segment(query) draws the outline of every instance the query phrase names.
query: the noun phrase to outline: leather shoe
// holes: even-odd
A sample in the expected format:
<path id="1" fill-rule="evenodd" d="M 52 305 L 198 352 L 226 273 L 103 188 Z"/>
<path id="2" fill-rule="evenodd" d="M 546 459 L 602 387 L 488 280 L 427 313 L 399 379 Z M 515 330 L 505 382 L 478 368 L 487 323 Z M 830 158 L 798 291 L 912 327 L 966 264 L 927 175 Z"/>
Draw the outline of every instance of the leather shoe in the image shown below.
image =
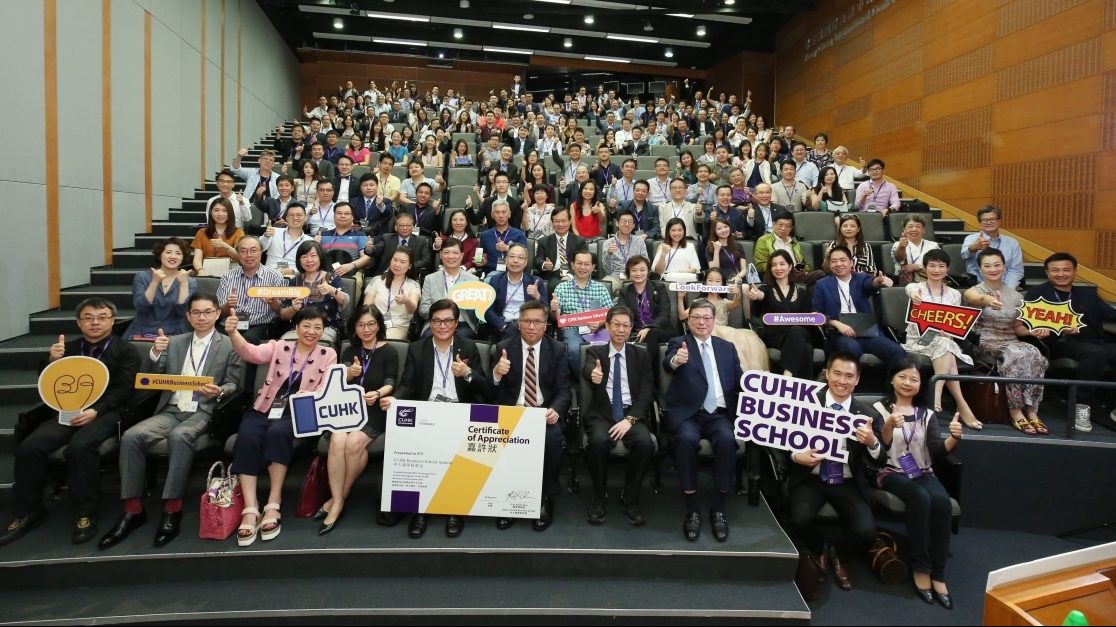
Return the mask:
<path id="1" fill-rule="evenodd" d="M 325 523 L 323 518 L 323 521 L 319 528 L 318 533 L 319 536 L 323 536 L 331 532 L 339 522 L 344 515 L 344 509 L 341 514 L 335 519 L 333 523 Z"/>
<path id="2" fill-rule="evenodd" d="M 447 537 L 454 538 L 460 536 L 465 525 L 465 519 L 463 516 L 453 515 L 447 516 L 445 531 Z"/>
<path id="3" fill-rule="evenodd" d="M 511 527 L 515 519 L 507 518 L 496 518 L 496 528 L 499 530 L 505 530 Z"/>
<path id="4" fill-rule="evenodd" d="M 646 519 L 639 508 L 637 503 L 628 503 L 621 499 L 621 508 L 628 523 L 634 526 L 641 526 L 646 523 Z"/>
<path id="5" fill-rule="evenodd" d="M 933 590 L 933 595 L 941 605 L 947 609 L 952 610 L 953 606 L 951 595 L 948 593 L 941 593 L 936 590 Z"/>
<path id="6" fill-rule="evenodd" d="M 715 540 L 719 542 L 726 542 L 729 534 L 729 529 L 727 521 L 723 512 L 715 511 L 710 510 L 710 517 L 713 535 Z"/>
<path id="7" fill-rule="evenodd" d="M 919 588 L 917 584 L 912 577 L 912 584 L 918 597 L 922 599 L 925 603 L 930 604 L 934 602 L 932 589 L 928 588 Z"/>
<path id="8" fill-rule="evenodd" d="M 161 522 L 154 540 L 154 546 L 159 547 L 164 546 L 176 538 L 179 534 L 182 517 L 182 511 L 177 512 L 164 512 Z"/>
<path id="9" fill-rule="evenodd" d="M 700 513 L 696 512 L 690 512 L 685 516 L 683 528 L 685 537 L 688 541 L 695 541 L 700 537 L 701 523 Z"/>
<path id="10" fill-rule="evenodd" d="M 552 499 L 548 497 L 543 497 L 541 506 L 540 517 L 533 522 L 533 529 L 540 532 L 545 530 L 553 523 L 553 515 L 554 505 Z"/>
<path id="11" fill-rule="evenodd" d="M 101 538 L 98 547 L 101 549 L 107 549 L 117 544 L 123 540 L 136 528 L 146 523 L 146 511 L 142 511 L 138 514 L 131 514 L 126 512 L 122 514 L 114 528 Z M 77 542 L 76 537 L 79 528 L 75 525 L 75 543 Z"/>
<path id="12" fill-rule="evenodd" d="M 324 505 L 314 513 L 312 517 L 313 520 L 323 520 L 328 516 L 328 512 L 324 509 Z"/>
<path id="13" fill-rule="evenodd" d="M 413 539 L 421 538 L 425 533 L 427 525 L 426 515 L 416 513 L 411 517 L 408 529 L 408 536 Z"/>
<path id="14" fill-rule="evenodd" d="M 72 534 L 72 544 L 81 544 L 90 540 L 96 535 L 97 527 L 97 517 L 89 515 L 86 515 L 78 517 L 75 521 Z M 134 523 L 131 528 L 139 525 Z M 142 512 L 139 516 L 143 516 Z"/>
<path id="15" fill-rule="evenodd" d="M 603 524 L 606 520 L 605 501 L 599 498 L 594 498 L 588 509 L 587 515 L 587 519 L 590 524 L 597 525 Z"/>
<path id="16" fill-rule="evenodd" d="M 816 560 L 819 570 L 818 577 L 818 582 L 821 583 L 827 580 L 830 567 L 830 562 L 828 553 L 824 550 L 819 557 L 812 557 L 812 559 Z"/>
<path id="17" fill-rule="evenodd" d="M 375 518 L 376 524 L 381 526 L 392 527 L 399 523 L 401 517 L 399 513 L 391 512 L 377 511 Z"/>
<path id="18" fill-rule="evenodd" d="M 46 519 L 46 512 L 40 509 L 39 511 L 28 515 L 12 519 L 0 536 L 0 547 L 13 542 L 21 537 L 29 531 L 43 523 Z"/>
<path id="19" fill-rule="evenodd" d="M 852 585 L 846 568 L 837 555 L 834 549 L 830 550 L 829 560 L 832 567 L 837 584 L 844 590 L 848 591 L 852 590 Z"/>

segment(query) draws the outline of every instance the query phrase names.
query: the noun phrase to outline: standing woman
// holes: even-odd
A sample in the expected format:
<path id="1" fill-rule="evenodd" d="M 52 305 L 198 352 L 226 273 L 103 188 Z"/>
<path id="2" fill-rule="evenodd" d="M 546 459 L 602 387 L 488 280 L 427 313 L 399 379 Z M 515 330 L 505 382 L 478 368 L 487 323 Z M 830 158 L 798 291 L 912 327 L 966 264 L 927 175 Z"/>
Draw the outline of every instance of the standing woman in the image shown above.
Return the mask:
<path id="1" fill-rule="evenodd" d="M 325 382 L 327 372 L 337 359 L 333 349 L 318 345 L 326 322 L 326 315 L 321 310 L 311 307 L 300 311 L 294 319 L 297 338 L 296 342 L 272 340 L 258 346 L 249 343 L 237 330 L 238 320 L 235 311 L 226 319 L 225 330 L 236 353 L 248 363 L 269 366 L 264 386 L 260 389 L 253 406 L 245 411 L 235 445 L 233 464 L 242 488 L 245 505 L 237 535 L 238 546 L 249 546 L 260 536 L 265 542 L 274 539 L 281 531 L 280 507 L 283 484 L 292 459 L 294 439 L 288 401 L 292 393 L 318 391 Z M 269 496 L 261 518 L 257 491 L 258 475 L 265 470 L 269 478 Z"/>
<path id="2" fill-rule="evenodd" d="M 310 239 L 301 243 L 297 250 L 295 261 L 297 274 L 289 280 L 290 287 L 307 287 L 311 293 L 305 298 L 290 299 L 282 301 L 279 316 L 284 321 L 292 320 L 302 308 L 315 307 L 326 313 L 326 323 L 320 341 L 332 346 L 339 346 L 342 321 L 340 312 L 348 302 L 349 297 L 344 289 L 341 276 L 323 270 L 322 264 L 325 254 L 319 242 Z M 285 335 L 283 339 L 293 339 Z"/>
<path id="3" fill-rule="evenodd" d="M 856 214 L 847 213 L 840 216 L 836 230 L 836 239 L 832 242 L 826 243 L 823 247 L 823 253 L 825 257 L 825 269 L 828 273 L 828 259 L 829 251 L 836 246 L 844 246 L 854 253 L 854 272 L 863 272 L 874 276 L 877 271 L 873 249 L 864 240 L 859 218 Z"/>
<path id="4" fill-rule="evenodd" d="M 404 247 L 396 250 L 393 254 L 387 271 L 382 275 L 375 277 L 365 290 L 364 305 L 376 307 L 384 316 L 384 325 L 388 339 L 399 340 L 406 340 L 411 322 L 418 307 L 421 294 L 421 289 L 417 281 L 408 277 L 413 261 L 413 254 L 409 248 Z"/>
<path id="5" fill-rule="evenodd" d="M 156 336 L 161 330 L 168 336 L 186 332 L 185 305 L 188 298 L 197 291 L 196 280 L 181 268 L 187 245 L 178 237 L 172 237 L 155 245 L 152 252 L 155 261 L 159 264 L 157 268 L 141 270 L 134 275 L 132 287 L 133 302 L 136 309 L 135 317 L 125 332 L 124 337 L 129 339 L 135 336 Z"/>
<path id="6" fill-rule="evenodd" d="M 331 497 L 313 517 L 323 521 L 317 534 L 324 535 L 332 531 L 341 516 L 355 480 L 362 474 L 368 463 L 368 446 L 385 432 L 386 415 L 379 402 L 380 398 L 391 395 L 394 389 L 398 372 L 398 355 L 394 347 L 384 341 L 386 336 L 381 313 L 374 307 L 362 306 L 355 314 L 349 325 L 350 344 L 344 350 L 339 363 L 348 364 L 347 380 L 360 386 L 364 389 L 363 400 L 367 406 L 368 422 L 360 431 L 330 433 L 327 465 Z M 377 521 L 384 515 L 378 512 Z"/>
<path id="7" fill-rule="evenodd" d="M 228 200 L 222 197 L 218 197 L 213 202 L 210 208 L 208 223 L 205 228 L 197 231 L 191 244 L 195 276 L 206 276 L 204 268 L 204 259 L 226 257 L 235 262 L 239 259 L 235 246 L 244 235 L 243 231 L 236 228 L 229 218 L 232 214 L 231 205 Z"/>
<path id="8" fill-rule="evenodd" d="M 810 313 L 813 307 L 805 286 L 791 282 L 791 274 L 795 263 L 791 253 L 779 248 L 772 253 L 768 262 L 764 284 L 749 286 L 747 293 L 748 298 L 757 304 L 753 313 L 757 318 L 767 313 L 788 314 Z M 813 379 L 813 348 L 809 328 L 802 326 L 764 326 L 760 334 L 766 346 L 780 351 L 780 363 L 784 375 L 806 379 Z"/>
<path id="9" fill-rule="evenodd" d="M 953 451 L 962 437 L 963 430 L 958 413 L 948 425 L 949 436 L 942 440 L 938 414 L 918 403 L 922 377 L 916 364 L 906 358 L 894 366 L 890 392 L 877 407 L 884 419 L 880 441 L 888 450 L 887 466 L 879 471 L 876 482 L 879 487 L 895 495 L 904 502 L 913 582 L 919 597 L 929 604 L 936 598 L 946 609 L 953 609 L 952 600 L 945 582 L 945 567 L 949 549 L 952 508 L 949 494 L 933 473 L 932 463 Z"/>
<path id="10" fill-rule="evenodd" d="M 570 209 L 574 216 L 573 225 L 573 233 L 586 240 L 591 240 L 601 237 L 605 230 L 606 212 L 603 203 L 595 200 L 597 192 L 596 183 L 591 180 L 586 180 L 581 186 L 578 199 L 572 203 Z"/>

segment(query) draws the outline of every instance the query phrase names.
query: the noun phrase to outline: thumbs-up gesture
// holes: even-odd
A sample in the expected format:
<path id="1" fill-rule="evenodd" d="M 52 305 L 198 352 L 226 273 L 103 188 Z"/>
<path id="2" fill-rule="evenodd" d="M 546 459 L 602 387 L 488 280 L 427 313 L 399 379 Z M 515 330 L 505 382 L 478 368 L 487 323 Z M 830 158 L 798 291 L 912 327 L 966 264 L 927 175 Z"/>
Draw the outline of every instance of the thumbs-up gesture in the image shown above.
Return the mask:
<path id="1" fill-rule="evenodd" d="M 603 371 L 601 362 L 598 358 L 594 368 L 591 372 L 591 379 L 592 383 L 598 385 L 602 383 L 603 379 Z"/>
<path id="2" fill-rule="evenodd" d="M 65 339 L 64 335 L 59 335 L 57 342 L 50 346 L 49 361 L 55 361 L 63 357 L 65 353 Z"/>
<path id="3" fill-rule="evenodd" d="M 749 284 L 746 294 L 749 299 L 753 301 L 761 300 L 763 297 L 763 292 L 759 289 L 753 284 Z"/>
<path id="4" fill-rule="evenodd" d="M 232 309 L 235 309 L 238 303 L 238 297 L 236 288 L 230 289 L 226 304 Z"/>
<path id="5" fill-rule="evenodd" d="M 893 403 L 890 408 L 891 410 L 885 420 L 885 424 L 889 425 L 893 428 L 901 428 L 905 423 L 905 417 L 899 414 L 896 410 L 896 407 Z"/>
<path id="6" fill-rule="evenodd" d="M 892 279 L 886 275 L 882 271 L 878 271 L 876 277 L 877 282 L 884 287 L 892 287 L 894 283 Z"/>
<path id="7" fill-rule="evenodd" d="M 166 272 L 161 268 L 152 269 L 152 274 L 154 279 L 161 282 L 167 278 Z"/>
<path id="8" fill-rule="evenodd" d="M 548 272 L 553 270 L 554 264 L 551 259 L 547 258 L 544 262 L 542 266 L 543 270 Z"/>
<path id="9" fill-rule="evenodd" d="M 506 376 L 510 372 L 511 363 L 508 358 L 506 349 L 501 351 L 501 356 L 494 369 L 494 375 L 500 377 Z"/>
<path id="10" fill-rule="evenodd" d="M 234 310 L 226 319 L 225 324 L 225 331 L 227 335 L 232 336 L 237 332 L 237 327 L 239 320 Z"/>
<path id="11" fill-rule="evenodd" d="M 899 248 L 905 248 L 909 245 L 909 241 L 907 237 L 904 235 L 899 238 L 898 245 Z"/>
<path id="12" fill-rule="evenodd" d="M 358 357 L 354 356 L 352 364 L 347 368 L 347 380 L 350 381 L 354 380 L 356 377 L 360 376 L 362 368 Z"/>
<path id="13" fill-rule="evenodd" d="M 451 369 L 454 377 L 465 377 L 470 371 L 468 364 L 462 358 L 459 352 L 451 365 Z"/>
<path id="14" fill-rule="evenodd" d="M 265 230 L 264 237 L 271 239 L 270 238 L 274 237 L 275 233 L 275 228 L 272 226 L 268 226 Z"/>
<path id="15" fill-rule="evenodd" d="M 750 221 L 754 220 L 755 216 L 755 210 L 754 206 L 749 206 L 747 213 L 747 219 Z"/>
<path id="16" fill-rule="evenodd" d="M 618 242 L 615 237 L 609 240 L 607 251 L 609 255 L 615 254 L 618 249 Z"/>
<path id="17" fill-rule="evenodd" d="M 536 300 L 540 298 L 540 293 L 538 287 L 538 280 L 528 285 L 526 290 L 528 296 Z"/>
<path id="18" fill-rule="evenodd" d="M 557 295 L 553 295 L 551 301 L 551 311 L 553 315 L 557 316 L 560 312 L 560 303 Z"/>
<path id="19" fill-rule="evenodd" d="M 165 335 L 163 329 L 159 327 L 157 336 L 154 342 L 154 349 L 155 353 L 160 354 L 166 351 L 169 345 L 169 340 L 170 338 Z"/>
<path id="20" fill-rule="evenodd" d="M 949 425 L 949 431 L 951 436 L 958 440 L 962 439 L 963 435 L 963 427 L 959 413 L 955 413 Z"/>
<path id="21" fill-rule="evenodd" d="M 264 194 L 265 194 L 267 190 L 267 186 L 261 184 L 256 188 L 255 195 L 256 198 L 262 198 Z"/>
<path id="22" fill-rule="evenodd" d="M 239 149 L 237 153 L 238 157 L 243 157 L 247 155 L 248 153 L 248 149 L 249 148 L 246 147 Z"/>
<path id="23" fill-rule="evenodd" d="M 687 363 L 689 358 L 688 351 L 688 347 L 687 343 L 683 342 L 680 347 L 676 353 L 675 358 L 675 363 L 679 366 L 683 365 Z"/>

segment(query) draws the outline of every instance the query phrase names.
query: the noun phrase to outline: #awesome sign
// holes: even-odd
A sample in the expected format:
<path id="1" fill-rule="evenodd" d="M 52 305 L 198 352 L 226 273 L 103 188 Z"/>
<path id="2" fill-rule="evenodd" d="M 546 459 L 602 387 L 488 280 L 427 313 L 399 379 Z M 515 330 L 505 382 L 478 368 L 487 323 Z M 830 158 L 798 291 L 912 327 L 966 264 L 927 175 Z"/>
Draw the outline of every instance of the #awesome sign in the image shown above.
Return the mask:
<path id="1" fill-rule="evenodd" d="M 797 452 L 812 450 L 832 461 L 847 463 L 846 439 L 855 439 L 855 429 L 872 422 L 870 418 L 824 407 L 819 402 L 819 394 L 824 387 L 823 383 L 750 369 L 743 374 L 740 381 L 741 391 L 734 431 L 738 440 L 788 451 Z"/>

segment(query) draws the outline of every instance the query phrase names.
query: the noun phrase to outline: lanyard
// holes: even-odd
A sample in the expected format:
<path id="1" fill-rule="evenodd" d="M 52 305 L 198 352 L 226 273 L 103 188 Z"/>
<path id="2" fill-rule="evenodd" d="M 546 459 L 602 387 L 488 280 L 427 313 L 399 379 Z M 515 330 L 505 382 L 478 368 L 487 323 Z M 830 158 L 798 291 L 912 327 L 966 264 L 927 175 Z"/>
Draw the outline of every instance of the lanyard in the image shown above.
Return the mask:
<path id="1" fill-rule="evenodd" d="M 293 391 L 294 381 L 301 378 L 302 373 L 309 361 L 312 353 L 308 353 L 302 365 L 297 372 L 294 369 L 295 360 L 297 353 L 297 343 L 292 351 L 289 363 L 289 372 L 287 386 L 287 391 L 290 395 Z"/>
<path id="2" fill-rule="evenodd" d="M 289 257 L 290 255 L 298 246 L 304 239 L 300 236 L 289 248 L 285 247 L 286 243 L 290 241 L 287 235 L 287 231 L 284 229 L 283 237 L 284 245 L 284 251 L 282 256 L 285 258 Z"/>
<path id="3" fill-rule="evenodd" d="M 928 298 L 931 302 L 944 303 L 944 296 L 946 287 L 943 283 L 939 292 L 938 299 L 937 301 L 934 300 L 934 296 L 933 292 L 928 283 L 925 285 L 926 289 Z"/>
<path id="4" fill-rule="evenodd" d="M 498 243 L 505 243 L 506 245 L 507 240 L 510 236 L 510 228 L 504 232 L 503 236 L 502 238 L 498 230 L 493 229 L 494 235 Z"/>
<path id="5" fill-rule="evenodd" d="M 537 229 L 542 220 L 546 217 L 545 206 L 544 206 L 541 212 L 537 213 L 536 215 L 534 211 L 530 212 L 536 216 L 533 218 L 530 230 L 534 233 Z"/>
<path id="6" fill-rule="evenodd" d="M 656 184 L 663 198 L 669 198 L 669 178 L 667 182 L 663 182 L 656 178 Z"/>
<path id="7" fill-rule="evenodd" d="M 728 246 L 722 247 L 721 252 L 728 256 L 730 261 L 730 265 L 735 272 L 736 268 L 736 255 L 728 250 Z"/>
<path id="8" fill-rule="evenodd" d="M 1062 300 L 1062 292 L 1056 288 L 1054 288 L 1053 291 L 1056 302 L 1062 303 L 1065 302 L 1072 302 L 1072 287 L 1070 292 L 1066 293 L 1065 300 Z"/>
<path id="9" fill-rule="evenodd" d="M 239 284 L 241 288 L 239 294 L 246 297 L 248 288 L 255 286 L 257 282 L 259 277 L 257 276 L 248 277 L 242 273 L 241 280 Z"/>
<path id="10" fill-rule="evenodd" d="M 632 199 L 632 193 L 634 185 L 634 182 L 630 182 L 625 186 L 623 181 L 618 182 L 618 186 L 621 192 L 622 200 L 628 201 Z"/>
<path id="11" fill-rule="evenodd" d="M 884 189 L 884 183 L 881 183 L 880 187 L 874 190 L 872 197 L 872 205 L 876 205 L 878 200 L 878 196 Z M 871 182 L 870 187 L 871 189 Z"/>
<path id="12" fill-rule="evenodd" d="M 685 204 L 683 203 L 681 207 L 673 203 L 672 204 L 672 212 L 674 218 L 679 218 L 685 210 Z"/>
<path id="13" fill-rule="evenodd" d="M 622 253 L 625 265 L 629 257 L 631 249 L 634 243 L 633 239 L 629 235 L 629 238 L 627 246 L 621 245 L 618 236 L 614 238 L 616 241 L 618 249 Z"/>
<path id="14" fill-rule="evenodd" d="M 447 295 L 453 286 L 457 283 L 460 277 L 460 272 L 457 276 L 451 277 L 443 271 L 444 273 L 444 279 L 445 291 Z"/>
<path id="15" fill-rule="evenodd" d="M 590 282 L 587 282 L 586 288 L 581 288 L 574 281 L 574 288 L 577 292 L 577 296 L 579 303 L 581 306 L 581 311 L 589 311 L 589 298 L 586 294 L 589 290 Z"/>
<path id="16" fill-rule="evenodd" d="M 922 243 L 912 256 L 911 251 L 915 247 L 908 241 L 907 252 L 908 263 L 915 263 L 917 259 L 921 257 L 923 249 L 925 248 L 926 242 L 924 239 Z"/>
<path id="17" fill-rule="evenodd" d="M 87 345 L 84 339 L 81 342 L 81 349 L 82 355 L 93 357 L 92 353 L 97 349 L 96 345 Z M 96 359 L 98 359 L 106 353 L 112 342 L 111 336 L 104 344 Z"/>
<path id="18" fill-rule="evenodd" d="M 856 311 L 856 309 L 851 296 L 851 281 L 847 292 L 841 289 L 842 282 L 838 280 L 838 291 L 840 297 L 851 313 Z"/>
<path id="19" fill-rule="evenodd" d="M 794 185 L 793 183 L 789 189 L 788 189 L 785 183 L 781 184 L 788 196 L 790 205 L 794 203 L 794 198 L 797 191 L 797 181 Z"/>
<path id="20" fill-rule="evenodd" d="M 915 415 L 915 421 L 913 426 L 909 433 L 906 427 L 906 421 L 901 427 L 907 450 L 909 451 L 910 447 L 910 444 L 915 437 L 919 428 L 919 423 L 921 420 L 921 414 L 916 410 Z"/>
<path id="21" fill-rule="evenodd" d="M 514 297 L 517 292 L 521 295 L 521 300 L 525 301 L 524 281 L 523 278 L 516 284 L 514 289 L 512 289 L 512 284 L 510 280 L 508 281 L 507 286 L 506 298 L 505 302 L 510 303 L 514 302 Z"/>
<path id="22" fill-rule="evenodd" d="M 441 358 L 441 354 L 436 344 L 434 347 L 436 361 L 438 369 L 442 376 L 442 389 L 447 389 L 450 367 L 453 360 L 452 356 L 453 352 L 453 348 L 451 344 L 448 356 L 444 366 Z"/>
<path id="23" fill-rule="evenodd" d="M 670 268 L 672 260 L 679 250 L 681 250 L 681 246 L 677 248 L 673 248 L 668 254 L 664 268 L 664 274 L 670 271 Z"/>
<path id="24" fill-rule="evenodd" d="M 364 377 L 374 353 L 378 346 L 378 341 L 374 340 L 372 348 L 365 354 L 363 347 L 360 350 L 362 357 L 361 382 L 363 383 Z"/>
<path id="25" fill-rule="evenodd" d="M 213 338 L 212 331 L 206 344 L 205 348 L 201 354 L 200 363 L 195 363 L 193 355 L 193 349 L 194 343 L 192 340 L 188 351 L 188 356 L 195 375 L 200 376 L 206 360 L 207 355 L 212 344 Z"/>

